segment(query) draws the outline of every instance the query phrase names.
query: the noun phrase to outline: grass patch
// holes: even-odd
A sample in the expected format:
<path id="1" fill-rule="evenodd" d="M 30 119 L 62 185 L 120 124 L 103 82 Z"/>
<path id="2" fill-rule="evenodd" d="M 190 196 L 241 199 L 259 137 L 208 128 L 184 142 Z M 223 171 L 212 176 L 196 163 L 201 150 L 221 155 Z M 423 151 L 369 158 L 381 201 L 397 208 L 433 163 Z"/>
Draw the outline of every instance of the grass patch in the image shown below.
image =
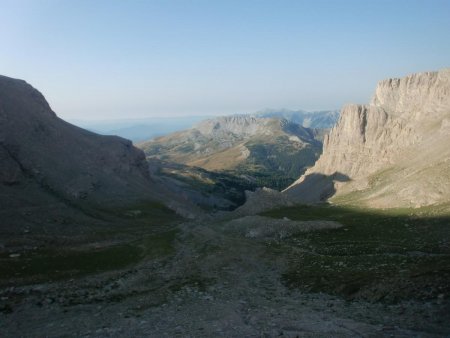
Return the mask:
<path id="1" fill-rule="evenodd" d="M 163 204 L 158 202 L 147 202 L 126 206 L 128 207 L 104 208 L 95 208 L 96 212 L 95 217 L 100 219 L 109 220 L 112 218 L 116 219 L 119 218 L 125 221 L 124 223 L 136 224 L 157 225 L 163 226 L 172 224 L 175 222 L 179 222 L 183 219 L 172 210 L 167 207 Z M 126 222 L 126 220 L 132 220 L 132 222 Z"/>
<path id="2" fill-rule="evenodd" d="M 143 255 L 147 258 L 151 259 L 172 254 L 174 251 L 173 243 L 178 232 L 178 229 L 173 229 L 166 232 L 151 235 L 144 237 L 140 245 L 143 250 Z"/>
<path id="3" fill-rule="evenodd" d="M 115 269 L 119 269 L 136 262 L 141 258 L 142 254 L 141 249 L 132 245 L 127 244 L 125 245 L 118 245 L 104 249 L 83 251 L 75 250 L 42 251 L 30 253 L 18 259 L 5 258 L 0 260 L 0 264 L 2 273 L 2 279 L 24 280 L 31 282 L 50 281 L 76 277 L 82 275 L 102 272 Z"/>
<path id="4" fill-rule="evenodd" d="M 278 209 L 263 213 L 264 216 L 279 218 L 287 217 L 294 220 L 330 220 L 339 222 L 345 226 L 340 229 L 312 232 L 292 237 L 283 244 L 285 250 L 289 251 L 289 267 L 282 277 L 287 285 L 311 291 L 332 293 L 351 298 L 365 298 L 371 300 L 395 301 L 408 298 L 431 299 L 441 294 L 450 296 L 450 220 L 450 216 L 446 214 L 438 215 L 434 208 L 382 210 L 363 210 L 358 208 L 322 205 L 318 206 L 301 206 Z"/>
<path id="5" fill-rule="evenodd" d="M 168 231 L 144 235 L 137 239 L 125 243 L 96 248 L 76 247 L 72 249 L 48 249 L 30 252 L 15 258 L 4 255 L 0 259 L 0 284 L 4 285 L 30 283 L 47 282 L 109 271 L 118 270 L 137 263 L 144 259 L 155 259 L 169 255 L 174 252 L 173 243 L 178 230 L 172 229 Z"/>

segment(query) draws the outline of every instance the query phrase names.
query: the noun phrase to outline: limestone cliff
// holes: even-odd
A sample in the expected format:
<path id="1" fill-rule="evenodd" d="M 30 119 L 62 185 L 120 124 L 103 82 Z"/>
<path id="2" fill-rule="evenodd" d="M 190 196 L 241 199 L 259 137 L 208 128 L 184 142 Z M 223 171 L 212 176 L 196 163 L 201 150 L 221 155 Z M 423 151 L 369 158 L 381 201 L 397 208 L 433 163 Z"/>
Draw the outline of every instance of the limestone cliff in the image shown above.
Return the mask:
<path id="1" fill-rule="evenodd" d="M 369 205 L 379 207 L 409 206 L 413 207 L 450 202 L 450 68 L 439 71 L 414 74 L 401 79 L 392 79 L 381 81 L 377 86 L 374 97 L 369 105 L 349 105 L 343 108 L 339 122 L 324 139 L 324 151 L 318 161 L 297 181 L 283 192 L 293 199 L 312 202 L 335 195 L 334 199 L 365 202 Z M 314 176 L 321 176 L 330 183 L 326 185 L 305 184 Z M 339 182 L 335 179 L 336 175 L 347 178 Z"/>

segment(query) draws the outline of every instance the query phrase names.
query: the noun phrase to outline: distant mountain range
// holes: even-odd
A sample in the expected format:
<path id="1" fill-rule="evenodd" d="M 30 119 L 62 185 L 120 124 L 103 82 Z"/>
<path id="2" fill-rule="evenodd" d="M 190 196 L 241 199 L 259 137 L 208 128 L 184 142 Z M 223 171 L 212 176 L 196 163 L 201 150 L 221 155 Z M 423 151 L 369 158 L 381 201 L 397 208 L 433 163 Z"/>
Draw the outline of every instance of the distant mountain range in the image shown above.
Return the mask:
<path id="1" fill-rule="evenodd" d="M 182 117 L 155 117 L 139 119 L 98 120 L 70 120 L 70 122 L 78 126 L 103 135 L 115 135 L 129 139 L 134 142 L 138 142 L 169 134 L 181 130 L 190 128 L 197 123 L 207 119 L 214 118 L 213 116 L 184 116 Z M 238 114 L 241 115 L 248 115 L 258 117 L 265 117 L 282 118 L 309 128 L 329 129 L 334 126 L 339 117 L 339 111 L 337 110 L 310 112 L 312 111 L 279 109 L 279 110 L 268 109 L 252 114 Z"/>
<path id="2" fill-rule="evenodd" d="M 134 142 L 141 141 L 160 136 L 180 130 L 192 127 L 196 123 L 209 117 L 207 116 L 188 116 L 184 117 L 153 117 L 140 119 L 94 120 L 70 120 L 70 122 L 82 128 L 104 135 L 114 135 L 129 139 Z"/>
<path id="3" fill-rule="evenodd" d="M 337 122 L 339 118 L 340 114 L 340 110 L 311 111 L 281 109 L 279 110 L 269 109 L 255 113 L 255 116 L 262 117 L 266 117 L 283 118 L 287 120 L 301 125 L 306 128 L 325 129 L 329 129 L 333 127 Z"/>
<path id="4" fill-rule="evenodd" d="M 278 189 L 282 189 L 291 183 L 309 167 L 313 165 L 320 154 L 322 148 L 321 139 L 323 135 L 322 130 L 310 129 L 283 118 L 270 118 L 244 114 L 220 117 L 203 121 L 197 124 L 193 128 L 171 134 L 138 144 L 148 157 L 182 164 L 194 167 L 199 167 L 210 171 L 230 173 L 238 177 L 245 176 L 257 186 L 267 186 Z"/>

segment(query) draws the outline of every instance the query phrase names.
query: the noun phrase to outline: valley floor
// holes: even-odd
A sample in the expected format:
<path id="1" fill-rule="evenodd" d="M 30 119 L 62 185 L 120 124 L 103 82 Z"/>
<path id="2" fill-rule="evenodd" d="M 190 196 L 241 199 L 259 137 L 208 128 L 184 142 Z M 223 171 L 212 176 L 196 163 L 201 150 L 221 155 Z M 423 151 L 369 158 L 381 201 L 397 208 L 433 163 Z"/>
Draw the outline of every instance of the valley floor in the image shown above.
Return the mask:
<path id="1" fill-rule="evenodd" d="M 286 208 L 235 220 L 228 219 L 195 221 L 167 227 L 163 230 L 117 244 L 120 249 L 114 259 L 133 252 L 131 248 L 139 248 L 137 256 L 130 256 L 127 267 L 95 273 L 91 271 L 57 280 L 58 272 L 51 276 L 54 281 L 36 279 L 30 284 L 23 275 L 19 282 L 10 283 L 12 276 L 2 276 L 0 294 L 0 331 L 2 337 L 61 336 L 107 337 L 111 336 L 192 337 L 301 337 L 358 336 L 437 337 L 450 335 L 450 258 L 448 217 L 411 214 L 407 211 L 375 214 L 341 207 L 322 206 Z M 16 258 L 3 258 L 1 262 L 17 275 L 7 262 Z M 324 229 L 318 231 L 307 231 L 314 223 Z M 97 242 L 97 249 L 84 245 L 83 250 L 100 250 Z M 106 264 L 100 259 L 98 264 Z"/>

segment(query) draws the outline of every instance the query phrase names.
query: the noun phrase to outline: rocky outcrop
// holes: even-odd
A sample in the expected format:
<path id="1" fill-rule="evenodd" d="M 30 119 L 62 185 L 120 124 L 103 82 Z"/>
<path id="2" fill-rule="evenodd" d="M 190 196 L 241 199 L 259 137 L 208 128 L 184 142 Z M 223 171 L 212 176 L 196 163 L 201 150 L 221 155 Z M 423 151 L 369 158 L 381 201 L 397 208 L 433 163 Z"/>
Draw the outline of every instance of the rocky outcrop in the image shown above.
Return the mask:
<path id="1" fill-rule="evenodd" d="M 244 204 L 232 212 L 232 215 L 227 217 L 235 218 L 242 217 L 248 215 L 252 215 L 260 213 L 266 210 L 284 206 L 292 206 L 293 204 L 289 198 L 278 191 L 264 187 L 265 188 L 260 188 L 253 191 L 246 191 L 246 200 Z"/>
<path id="2" fill-rule="evenodd" d="M 447 127 L 450 116 L 450 69 L 445 69 L 438 72 L 430 72 L 411 75 L 401 79 L 392 79 L 381 81 L 377 86 L 374 97 L 369 105 L 349 105 L 343 108 L 339 122 L 324 139 L 324 151 L 318 161 L 296 182 L 283 192 L 294 199 L 306 200 L 312 202 L 320 200 L 316 190 L 321 188 L 314 184 L 305 191 L 304 182 L 309 175 L 322 175 L 330 177 L 337 172 L 349 177 L 346 182 L 333 182 L 333 188 L 337 197 L 357 198 L 373 206 L 385 207 L 396 206 L 419 206 L 450 202 L 450 182 L 449 178 L 450 166 L 450 138 Z"/>
<path id="3" fill-rule="evenodd" d="M 1 76 L 0 81 L 0 183 L 3 187 L 0 197 L 6 200 L 11 199 L 13 192 L 5 193 L 6 189 L 24 189 L 22 195 L 27 194 L 27 190 L 36 184 L 41 190 L 65 200 L 75 201 L 80 200 L 102 203 L 109 202 L 113 203 L 130 202 L 153 197 L 151 181 L 144 153 L 133 146 L 130 141 L 114 136 L 101 136 L 74 126 L 58 118 L 41 93 L 23 81 Z"/>
<path id="4" fill-rule="evenodd" d="M 375 94 L 370 105 L 381 107 L 392 114 L 398 113 L 399 114 L 410 112 L 414 115 L 427 113 L 427 111 L 448 107 L 450 103 L 450 69 L 446 69 L 436 72 L 427 72 L 414 74 L 401 79 L 397 78 L 384 80 L 379 83 L 376 89 Z"/>

